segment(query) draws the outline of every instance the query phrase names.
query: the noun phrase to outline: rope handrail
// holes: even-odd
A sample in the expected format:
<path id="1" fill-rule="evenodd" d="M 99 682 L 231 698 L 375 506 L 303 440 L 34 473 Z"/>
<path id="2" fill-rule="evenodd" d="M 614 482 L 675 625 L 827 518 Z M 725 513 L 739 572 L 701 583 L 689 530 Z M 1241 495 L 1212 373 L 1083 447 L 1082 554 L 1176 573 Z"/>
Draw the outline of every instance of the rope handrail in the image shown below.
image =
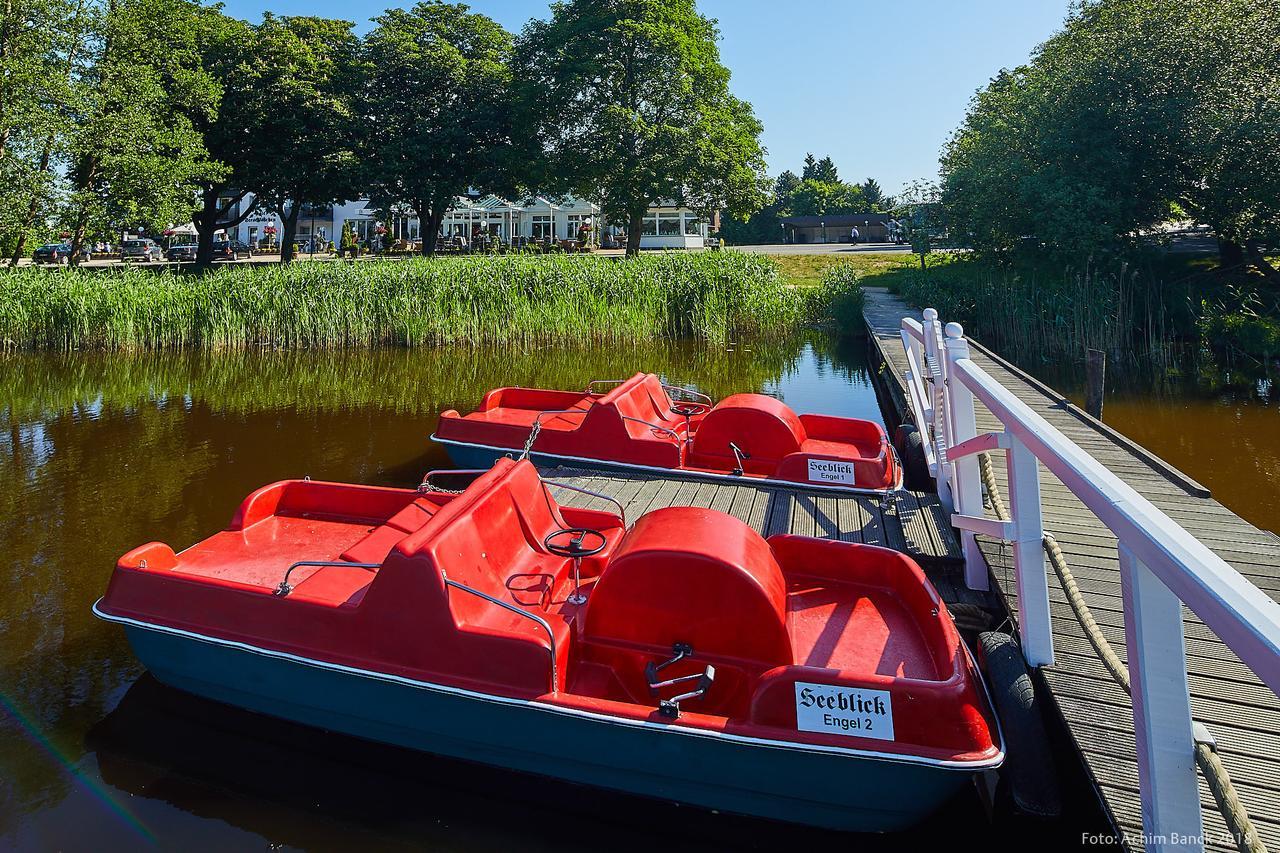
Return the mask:
<path id="1" fill-rule="evenodd" d="M 1214 738 L 1203 724 L 1196 722 L 1194 726 L 1194 749 L 1196 762 L 1241 853 L 1266 853 L 1267 849 L 1259 836 L 1243 802 L 1232 784 L 1228 771 L 1217 753 Z M 1060 546 L 1052 535 L 1045 533 L 1042 540 L 1044 549 L 1072 609 L 1088 640 L 1112 677 L 1127 695 L 1132 693 L 1128 669 L 1102 633 L 1080 591 Z M 1000 489 L 989 453 L 983 452 L 977 455 L 982 482 L 996 517 L 1003 522 L 1011 520 Z"/>

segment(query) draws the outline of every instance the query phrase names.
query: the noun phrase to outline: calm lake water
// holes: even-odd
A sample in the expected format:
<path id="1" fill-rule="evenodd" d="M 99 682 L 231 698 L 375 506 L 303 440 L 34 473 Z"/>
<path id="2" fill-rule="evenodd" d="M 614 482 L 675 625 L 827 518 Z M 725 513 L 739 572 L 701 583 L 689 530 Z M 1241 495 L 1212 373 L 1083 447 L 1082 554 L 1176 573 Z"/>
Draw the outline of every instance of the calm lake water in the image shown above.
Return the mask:
<path id="1" fill-rule="evenodd" d="M 1280 375 L 1259 368 L 1226 370 L 1188 364 L 1175 376 L 1123 380 L 1121 371 L 1111 368 L 1103 414 L 1105 422 L 1209 488 L 1213 497 L 1250 522 L 1262 528 L 1280 533 Z M 1082 380 L 1072 371 L 1038 371 L 1033 367 L 1030 372 L 1036 373 L 1082 406 L 1084 399 Z"/>
<path id="2" fill-rule="evenodd" d="M 488 388 L 507 383 L 581 389 L 590 378 L 622 378 L 640 366 L 698 386 L 714 396 L 750 389 L 778 395 L 799 410 L 880 419 L 861 344 L 840 345 L 814 338 L 718 347 L 687 343 L 587 351 L 458 350 L 121 356 L 12 356 L 0 363 L 0 552 L 6 555 L 0 589 L 0 848 L 95 850 L 146 847 L 193 849 L 335 848 L 578 849 L 837 848 L 850 839 L 599 792 L 393 749 L 247 714 L 165 688 L 145 675 L 118 628 L 90 616 L 118 556 L 135 545 L 158 538 L 181 548 L 225 526 L 242 498 L 264 482 L 297 476 L 408 486 L 447 459 L 426 441 L 441 408 L 469 409 Z M 862 843 L 891 848 L 954 832 L 986 832 L 977 797 L 966 795 L 919 835 Z"/>

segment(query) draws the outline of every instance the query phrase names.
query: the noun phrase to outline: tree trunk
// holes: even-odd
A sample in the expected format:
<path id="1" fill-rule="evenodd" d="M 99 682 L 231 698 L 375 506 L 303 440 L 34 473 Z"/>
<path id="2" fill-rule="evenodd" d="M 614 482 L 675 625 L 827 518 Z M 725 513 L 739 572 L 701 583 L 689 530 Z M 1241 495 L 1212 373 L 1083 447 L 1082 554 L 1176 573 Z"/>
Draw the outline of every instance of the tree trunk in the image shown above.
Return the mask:
<path id="1" fill-rule="evenodd" d="M 1280 286 L 1280 273 L 1266 258 L 1257 244 L 1252 242 L 1247 245 L 1246 253 L 1249 261 L 1267 280 L 1274 287 Z"/>
<path id="2" fill-rule="evenodd" d="M 211 186 L 202 190 L 201 209 L 193 218 L 193 223 L 197 231 L 198 238 L 196 263 L 199 268 L 209 267 L 213 261 L 213 250 L 214 236 L 217 228 L 219 187 Z"/>
<path id="3" fill-rule="evenodd" d="M 643 228 L 645 210 L 630 213 L 627 237 L 626 254 L 629 257 L 639 255 Z"/>
<path id="4" fill-rule="evenodd" d="M 1243 246 L 1231 240 L 1219 237 L 1220 268 L 1224 270 L 1241 266 L 1245 260 Z"/>
<path id="5" fill-rule="evenodd" d="M 294 250 L 297 227 L 302 205 L 298 202 L 292 202 L 286 214 L 283 205 L 280 212 L 282 221 L 281 264 L 286 264 L 292 262 L 296 256 Z M 310 239 L 315 240 L 314 233 Z"/>
<path id="6" fill-rule="evenodd" d="M 89 212 L 86 208 L 82 207 L 77 219 L 72 239 L 69 263 L 73 265 L 79 265 L 81 253 L 88 222 Z M 99 165 L 97 158 L 90 158 L 83 171 L 83 179 L 79 188 L 87 192 L 93 185 Z"/>
<path id="7" fill-rule="evenodd" d="M 421 240 L 420 254 L 425 257 L 433 257 L 436 251 L 437 239 L 444 215 L 445 204 L 435 203 L 429 209 L 415 208 L 419 219 L 420 227 L 419 235 Z"/>

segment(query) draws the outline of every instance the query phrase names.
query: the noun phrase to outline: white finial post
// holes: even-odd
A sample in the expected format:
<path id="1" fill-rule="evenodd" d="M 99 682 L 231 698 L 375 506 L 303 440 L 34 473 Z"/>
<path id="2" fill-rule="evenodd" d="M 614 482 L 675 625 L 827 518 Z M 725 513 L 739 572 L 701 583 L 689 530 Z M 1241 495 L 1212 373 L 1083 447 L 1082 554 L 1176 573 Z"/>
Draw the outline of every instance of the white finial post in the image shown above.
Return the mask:
<path id="1" fill-rule="evenodd" d="M 969 359 L 970 355 L 967 341 L 960 323 L 950 322 L 945 327 L 946 392 L 946 410 L 947 448 L 952 447 L 977 435 L 972 392 L 958 379 L 954 367 L 957 361 Z M 951 463 L 951 492 L 959 514 L 981 517 L 984 512 L 982 504 L 980 474 L 976 456 L 970 455 Z M 969 588 L 977 590 L 990 589 L 986 563 L 977 546 L 975 535 L 972 531 L 960 531 L 965 562 L 965 578 Z"/>
<path id="2" fill-rule="evenodd" d="M 929 392 L 928 415 L 930 422 L 930 435 L 922 437 L 933 442 L 933 459 L 943 458 L 939 452 L 941 444 L 944 449 L 947 435 L 945 390 L 946 368 L 942 334 L 937 309 L 927 307 L 923 312 L 923 349 L 924 359 L 918 362 L 924 366 L 926 387 Z M 949 514 L 955 509 L 950 486 L 950 470 L 948 466 L 937 463 L 935 477 L 939 499 Z"/>

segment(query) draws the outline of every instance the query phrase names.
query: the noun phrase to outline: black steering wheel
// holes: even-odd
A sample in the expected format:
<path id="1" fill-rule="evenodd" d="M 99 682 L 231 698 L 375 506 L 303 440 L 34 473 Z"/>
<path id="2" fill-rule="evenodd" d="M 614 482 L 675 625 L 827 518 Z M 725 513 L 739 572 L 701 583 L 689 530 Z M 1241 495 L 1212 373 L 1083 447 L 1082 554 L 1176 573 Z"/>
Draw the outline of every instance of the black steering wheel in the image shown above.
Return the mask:
<path id="1" fill-rule="evenodd" d="M 687 418 L 703 413 L 709 409 L 705 404 L 692 402 L 682 402 L 678 401 L 671 403 L 669 407 L 672 412 Z"/>
<path id="2" fill-rule="evenodd" d="M 594 555 L 603 550 L 607 544 L 606 537 L 599 531 L 587 528 L 567 528 L 554 531 L 544 538 L 543 545 L 549 552 L 558 556 L 574 559 L 578 559 Z M 557 541 L 566 538 L 570 541 L 564 542 Z"/>

